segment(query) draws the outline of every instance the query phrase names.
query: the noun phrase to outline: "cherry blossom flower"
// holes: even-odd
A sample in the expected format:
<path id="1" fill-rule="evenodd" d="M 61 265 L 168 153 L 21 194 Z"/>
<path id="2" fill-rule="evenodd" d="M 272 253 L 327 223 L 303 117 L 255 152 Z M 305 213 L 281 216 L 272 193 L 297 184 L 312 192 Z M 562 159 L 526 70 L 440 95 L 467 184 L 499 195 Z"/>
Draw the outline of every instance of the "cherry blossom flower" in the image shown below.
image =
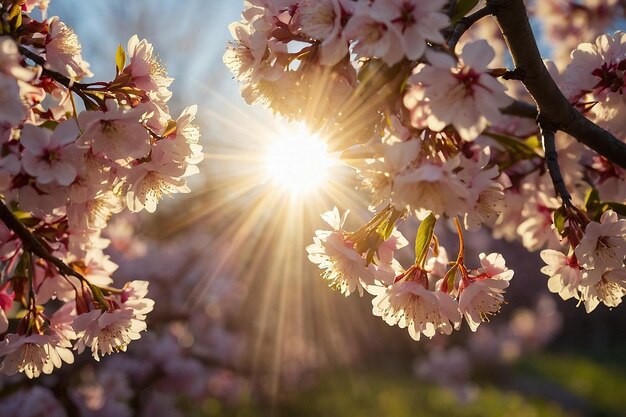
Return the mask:
<path id="1" fill-rule="evenodd" d="M 590 222 L 585 229 L 585 233 L 579 244 L 575 250 L 576 255 L 581 265 L 588 269 L 602 269 L 606 267 L 621 267 L 626 256 L 626 220 L 619 219 L 616 213 L 612 210 L 608 210 L 601 215 L 600 223 L 596 222 Z"/>
<path id="2" fill-rule="evenodd" d="M 579 298 L 579 288 L 583 274 L 583 270 L 578 263 L 575 255 L 567 256 L 561 252 L 550 249 L 546 249 L 540 252 L 541 257 L 547 266 L 542 267 L 541 272 L 549 277 L 548 282 L 548 289 L 553 293 L 558 293 L 563 300 L 567 300 L 571 298 Z"/>
<path id="3" fill-rule="evenodd" d="M 399 206 L 408 206 L 418 212 L 418 217 L 422 218 L 424 213 L 429 211 L 450 216 L 465 213 L 469 208 L 468 204 L 470 196 L 467 188 L 454 172 L 460 162 L 459 158 L 452 158 L 441 164 L 426 162 L 413 169 L 407 170 L 393 178 L 392 191 L 392 201 Z"/>
<path id="4" fill-rule="evenodd" d="M 354 3 L 344 0 L 304 0 L 299 4 L 295 20 L 300 24 L 302 32 L 308 36 L 322 41 L 319 46 L 320 50 L 320 64 L 325 65 L 335 65 L 348 54 L 348 42 L 344 37 L 342 32 L 344 25 L 343 21 L 347 20 L 352 13 L 354 8 Z"/>
<path id="5" fill-rule="evenodd" d="M 140 281 L 134 281 L 129 283 L 116 303 L 118 307 L 107 311 L 95 310 L 78 315 L 73 322 L 72 327 L 79 337 L 74 348 L 79 354 L 87 347 L 91 348 L 92 354 L 95 360 L 99 361 L 100 356 L 126 350 L 128 344 L 133 340 L 137 340 L 141 337 L 140 333 L 146 330 L 145 315 L 153 310 L 154 301 L 144 297 L 147 293 L 147 283 Z"/>
<path id="6" fill-rule="evenodd" d="M 348 211 L 340 218 L 339 212 L 336 207 L 331 211 L 324 213 L 321 217 L 335 230 L 331 231 L 317 231 L 312 245 L 307 246 L 308 257 L 310 261 L 318 265 L 320 269 L 324 270 L 323 277 L 331 287 L 338 289 L 343 295 L 348 296 L 356 290 L 362 297 L 364 288 L 375 283 L 375 266 L 371 262 L 368 266 L 366 259 L 354 250 L 354 242 L 349 241 L 346 233 L 342 228 L 348 214 Z"/>
<path id="7" fill-rule="evenodd" d="M 371 15 L 379 21 L 395 26 L 400 34 L 401 43 L 404 54 L 409 60 L 416 60 L 424 55 L 427 41 L 438 44 L 442 44 L 446 42 L 440 31 L 449 26 L 449 17 L 441 11 L 446 4 L 446 0 L 389 0 L 387 1 L 375 1 L 371 8 Z"/>
<path id="8" fill-rule="evenodd" d="M 67 205 L 67 209 L 68 225 L 73 229 L 81 229 L 100 230 L 104 228 L 112 214 L 121 212 L 123 208 L 123 203 L 118 195 L 110 191 L 108 191 L 97 196 L 91 200 L 80 203 L 71 203 Z"/>
<path id="9" fill-rule="evenodd" d="M 84 129 L 81 140 L 90 145 L 94 153 L 101 154 L 114 161 L 124 161 L 133 158 L 142 158 L 148 155 L 150 148 L 150 136 L 145 127 L 140 123 L 145 113 L 145 108 L 141 105 L 133 109 L 127 110 L 120 107 L 114 100 L 107 100 L 107 111 L 88 111 L 80 113 L 78 120 L 80 127 Z"/>
<path id="10" fill-rule="evenodd" d="M 353 52 L 359 57 L 376 57 L 381 59 L 388 65 L 393 65 L 402 59 L 403 55 L 401 32 L 390 22 L 381 21 L 371 7 L 362 3 L 358 3 L 356 10 L 344 29 L 344 36 L 349 39 L 354 41 Z"/>
<path id="11" fill-rule="evenodd" d="M 437 333 L 449 334 L 460 325 L 461 317 L 456 303 L 449 294 L 438 291 L 428 291 L 428 280 L 426 272 L 413 267 L 400 276 L 396 282 L 387 287 L 377 286 L 371 289 L 371 293 L 376 296 L 372 301 L 373 308 L 372 313 L 376 316 L 381 317 L 388 325 L 397 325 L 401 328 L 408 328 L 409 334 L 414 340 L 418 341 L 421 335 L 431 338 Z"/>
<path id="12" fill-rule="evenodd" d="M 167 90 L 174 78 L 168 77 L 166 71 L 156 57 L 151 43 L 144 39 L 140 40 L 137 35 L 133 35 L 128 42 L 127 49 L 130 62 L 123 72 L 130 75 L 135 86 L 147 92 Z"/>
<path id="13" fill-rule="evenodd" d="M 73 355 L 67 343 L 56 335 L 33 334 L 27 335 L 8 334 L 0 344 L 0 357 L 5 356 L 0 367 L 0 372 L 4 373 L 8 375 L 13 375 L 18 372 L 22 372 L 29 378 L 37 378 L 41 373 L 50 374 L 56 368 L 61 367 L 63 362 L 70 364 L 74 361 Z"/>
<path id="14" fill-rule="evenodd" d="M 462 169 L 459 173 L 460 179 L 467 185 L 470 195 L 470 206 L 474 202 L 472 208 L 465 214 L 465 226 L 467 230 L 478 230 L 480 226 L 484 224 L 491 225 L 496 221 L 498 216 L 503 210 L 505 203 L 504 186 L 495 180 L 500 175 L 497 166 L 486 167 L 490 159 L 490 148 L 486 147 L 471 159 L 462 157 L 460 165 Z"/>
<path id="15" fill-rule="evenodd" d="M 68 186 L 75 180 L 78 171 L 77 166 L 84 151 L 78 148 L 75 143 L 80 133 L 75 120 L 69 120 L 60 124 L 53 132 L 49 130 L 31 125 L 24 126 L 20 140 L 24 148 L 22 155 L 22 163 L 25 171 L 36 178 L 38 183 L 47 184 L 54 181 L 63 186 Z"/>
<path id="16" fill-rule="evenodd" d="M 508 269 L 505 265 L 505 261 L 501 254 L 493 253 L 486 255 L 482 252 L 479 256 L 482 267 L 475 271 L 475 274 L 470 275 L 469 282 L 461 285 L 459 299 L 459 310 L 464 316 L 471 330 L 476 331 L 481 322 L 488 320 L 488 316 L 499 312 L 501 304 L 505 301 L 503 295 L 505 289 L 509 286 L 509 282 L 513 275 L 514 271 Z"/>
<path id="17" fill-rule="evenodd" d="M 592 312 L 597 306 L 601 302 L 608 307 L 617 307 L 621 302 L 622 297 L 626 294 L 626 269 L 622 267 L 618 268 L 603 269 L 597 268 L 585 272 L 581 281 L 582 292 L 581 297 L 585 304 L 585 308 L 588 313 Z"/>
<path id="18" fill-rule="evenodd" d="M 6 288 L 0 289 L 0 334 L 1 334 L 7 331 L 9 322 L 6 314 L 11 308 L 13 304 L 13 300 L 15 295 L 14 293 L 8 293 Z"/>
<path id="19" fill-rule="evenodd" d="M 37 74 L 35 70 L 29 69 L 24 67 L 20 64 L 21 58 L 16 42 L 11 37 L 5 36 L 0 36 L 0 70 L 6 75 L 11 75 L 14 79 L 25 82 L 30 82 Z"/>
<path id="20" fill-rule="evenodd" d="M 560 240 L 552 222 L 552 212 L 561 206 L 559 202 L 556 198 L 548 196 L 545 192 L 538 190 L 532 190 L 527 190 L 525 202 L 521 213 L 524 220 L 517 228 L 517 234 L 522 237 L 522 242 L 525 248 L 530 251 L 535 251 L 546 245 L 552 248 L 557 248 L 561 246 Z M 535 188 L 528 183 L 528 188 Z"/>
<path id="21" fill-rule="evenodd" d="M 418 66 L 411 79 L 411 83 L 423 85 L 423 90 L 409 90 L 408 95 L 422 91 L 429 110 L 427 121 L 429 129 L 440 132 L 448 125 L 453 125 L 463 140 L 470 141 L 476 139 L 485 128 L 488 122 L 495 123 L 501 118 L 500 109 L 510 104 L 513 100 L 505 94 L 506 87 L 489 74 L 487 67 L 496 54 L 485 40 L 468 43 L 464 46 L 459 57 L 461 61 L 457 64 L 451 56 L 441 53 L 428 51 L 426 55 L 429 64 Z M 415 104 L 420 112 L 425 110 L 417 105 L 420 97 L 415 100 L 405 99 L 405 104 Z"/>
<path id="22" fill-rule="evenodd" d="M 392 136 L 389 140 L 383 143 L 382 158 L 371 158 L 365 166 L 361 167 L 359 173 L 363 180 L 364 187 L 370 190 L 372 194 L 372 203 L 370 207 L 374 208 L 391 199 L 393 180 L 397 175 L 410 171 L 418 157 L 420 152 L 420 140 L 409 140 L 401 141 Z"/>
<path id="23" fill-rule="evenodd" d="M 46 61 L 50 69 L 58 72 L 74 80 L 79 80 L 85 77 L 90 77 L 93 75 L 89 69 L 89 64 L 83 60 L 81 55 L 82 49 L 77 36 L 72 29 L 68 27 L 55 16 L 47 20 L 48 28 L 48 34 L 45 47 L 46 53 Z"/>
<path id="24" fill-rule="evenodd" d="M 589 109 L 591 116 L 602 122 L 608 129 L 617 134 L 626 133 L 626 125 L 620 115 L 626 108 L 626 100 L 623 95 L 624 89 L 624 79 L 623 74 L 626 69 L 626 32 L 616 32 L 614 36 L 604 35 L 598 37 L 594 43 L 582 43 L 572 53 L 572 61 L 565 73 L 564 87 L 571 101 L 582 103 L 583 108 Z"/>
<path id="25" fill-rule="evenodd" d="M 164 195 L 170 195 L 176 193 L 186 193 L 190 192 L 183 177 L 187 172 L 187 166 L 168 159 L 166 154 L 160 149 L 154 148 L 149 162 L 143 163 L 133 167 L 127 178 L 127 184 L 126 203 L 128 208 L 133 212 L 138 212 L 145 208 L 149 212 L 155 212 L 158 203 Z"/>
<path id="26" fill-rule="evenodd" d="M 0 124 L 7 124 L 10 126 L 17 126 L 20 122 L 26 118 L 27 110 L 23 103 L 20 93 L 20 89 L 16 81 L 13 77 L 0 74 Z"/>
<path id="27" fill-rule="evenodd" d="M 0 261 L 5 261 L 14 256 L 17 250 L 21 246 L 20 242 L 15 234 L 2 222 L 0 222 Z"/>

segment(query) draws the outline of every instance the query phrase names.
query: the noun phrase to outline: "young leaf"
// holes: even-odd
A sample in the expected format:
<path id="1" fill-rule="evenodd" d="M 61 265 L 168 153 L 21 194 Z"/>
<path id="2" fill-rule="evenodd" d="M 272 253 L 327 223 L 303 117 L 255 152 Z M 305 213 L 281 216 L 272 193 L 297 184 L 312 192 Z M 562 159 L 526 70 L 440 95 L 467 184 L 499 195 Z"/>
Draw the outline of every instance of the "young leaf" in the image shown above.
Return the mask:
<path id="1" fill-rule="evenodd" d="M 587 193 L 584 201 L 586 210 L 589 217 L 593 220 L 598 219 L 602 212 L 602 203 L 600 199 L 598 190 L 592 187 Z"/>
<path id="2" fill-rule="evenodd" d="M 118 74 L 122 72 L 125 66 L 126 59 L 126 55 L 124 49 L 121 44 L 119 44 L 116 53 L 116 64 L 117 72 Z"/>
<path id="3" fill-rule="evenodd" d="M 451 20 L 453 25 L 457 23 L 461 19 L 468 13 L 478 4 L 479 0 L 457 0 L 456 10 L 453 15 Z"/>
<path id="4" fill-rule="evenodd" d="M 562 206 L 553 212 L 553 221 L 554 225 L 558 232 L 560 236 L 565 236 L 566 228 L 565 224 L 568 219 L 566 210 L 565 206 Z"/>
<path id="5" fill-rule="evenodd" d="M 622 216 L 626 216 L 626 205 L 616 202 L 603 202 L 602 205 L 602 209 L 601 211 L 603 212 L 610 209 Z"/>
<path id="6" fill-rule="evenodd" d="M 422 222 L 419 227 L 417 232 L 415 245 L 416 265 L 423 267 L 425 261 L 428 254 L 428 252 L 434 233 L 434 228 L 437 221 L 435 215 L 431 212 Z"/>

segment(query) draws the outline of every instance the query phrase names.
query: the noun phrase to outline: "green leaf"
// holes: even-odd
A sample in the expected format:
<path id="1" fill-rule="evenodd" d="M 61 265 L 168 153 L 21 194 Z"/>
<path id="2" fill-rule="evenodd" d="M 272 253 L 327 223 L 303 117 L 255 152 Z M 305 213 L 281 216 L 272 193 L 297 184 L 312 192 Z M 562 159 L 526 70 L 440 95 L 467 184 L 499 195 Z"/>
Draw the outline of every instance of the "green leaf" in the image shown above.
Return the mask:
<path id="1" fill-rule="evenodd" d="M 599 193 L 598 190 L 592 187 L 586 193 L 584 202 L 586 208 L 593 207 L 599 205 L 600 203 Z"/>
<path id="2" fill-rule="evenodd" d="M 455 286 L 456 275 L 459 269 L 459 265 L 460 264 L 456 263 L 448 270 L 443 278 L 443 280 L 446 286 L 446 292 L 450 292 Z"/>
<path id="3" fill-rule="evenodd" d="M 177 131 L 177 126 L 176 121 L 170 119 L 167 124 L 164 132 L 162 136 L 165 137 L 166 137 L 172 134 Z"/>
<path id="4" fill-rule="evenodd" d="M 125 66 L 126 59 L 126 55 L 124 49 L 121 44 L 119 44 L 116 53 L 116 66 L 118 74 L 122 72 Z"/>
<path id="5" fill-rule="evenodd" d="M 587 213 L 590 219 L 595 220 L 599 219 L 602 213 L 602 203 L 600 199 L 598 190 L 592 187 L 588 191 L 585 196 L 584 202 Z"/>
<path id="6" fill-rule="evenodd" d="M 456 10 L 451 19 L 453 25 L 457 23 L 461 19 L 468 13 L 478 4 L 479 0 L 457 0 Z"/>
<path id="7" fill-rule="evenodd" d="M 568 219 L 566 210 L 565 206 L 562 206 L 553 212 L 553 222 L 560 236 L 565 236 L 566 228 L 565 224 Z"/>
<path id="8" fill-rule="evenodd" d="M 626 216 L 626 205 L 624 204 L 619 203 L 615 202 L 603 202 L 602 205 L 602 213 L 610 209 L 614 211 L 618 214 L 622 216 Z"/>
<path id="9" fill-rule="evenodd" d="M 510 157 L 509 164 L 508 166 L 517 161 L 531 159 L 541 156 L 539 152 L 541 145 L 538 140 L 537 136 L 532 136 L 525 139 L 521 139 L 510 136 L 488 132 L 483 133 L 494 140 L 507 151 Z"/>
<path id="10" fill-rule="evenodd" d="M 434 233 L 434 228 L 437 221 L 435 215 L 431 212 L 422 222 L 419 227 L 417 232 L 415 244 L 416 265 L 423 267 L 428 254 L 428 252 Z"/>

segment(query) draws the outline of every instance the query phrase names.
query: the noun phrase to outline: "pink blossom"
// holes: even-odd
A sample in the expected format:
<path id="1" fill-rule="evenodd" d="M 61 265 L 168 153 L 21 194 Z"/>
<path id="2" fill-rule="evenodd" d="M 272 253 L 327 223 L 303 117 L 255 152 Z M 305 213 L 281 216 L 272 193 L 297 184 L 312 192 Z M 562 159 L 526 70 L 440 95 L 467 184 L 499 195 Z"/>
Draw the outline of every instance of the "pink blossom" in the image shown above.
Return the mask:
<path id="1" fill-rule="evenodd" d="M 598 37 L 594 43 L 582 43 L 572 53 L 572 61 L 565 73 L 565 83 L 564 87 L 571 101 L 578 102 L 583 102 L 585 107 L 590 109 L 590 115 L 598 120 L 614 133 L 619 134 L 626 133 L 626 125 L 620 115 L 626 108 L 626 100 L 624 96 L 624 71 L 626 71 L 626 32 L 616 32 L 614 36 L 604 35 Z"/>
<path id="2" fill-rule="evenodd" d="M 505 265 L 505 261 L 501 254 L 493 253 L 487 255 L 480 253 L 480 260 L 482 267 L 477 270 L 473 275 L 470 275 L 469 282 L 461 284 L 459 299 L 459 310 L 464 316 L 471 330 L 476 331 L 481 322 L 488 320 L 488 316 L 499 312 L 501 304 L 504 302 L 503 292 L 508 287 L 514 271 L 508 269 Z"/>
<path id="3" fill-rule="evenodd" d="M 453 125 L 463 140 L 472 141 L 481 134 L 488 122 L 495 123 L 501 118 L 500 109 L 510 104 L 513 100 L 505 94 L 506 87 L 489 74 L 488 66 L 496 54 L 485 40 L 468 43 L 462 48 L 458 65 L 448 54 L 433 52 L 425 54 L 430 64 L 417 67 L 411 81 L 424 87 L 423 94 L 430 113 L 427 119 L 428 128 L 435 131 L 441 131 L 448 125 Z M 417 101 L 405 100 L 408 105 Z M 413 89 L 407 94 L 414 94 Z"/>
<path id="4" fill-rule="evenodd" d="M 140 333 L 146 330 L 145 317 L 153 309 L 154 301 L 144 297 L 147 293 L 147 284 L 143 281 L 133 281 L 125 287 L 120 297 L 113 301 L 116 307 L 106 311 L 96 310 L 81 314 L 76 317 L 72 325 L 79 338 L 74 348 L 80 353 L 87 347 L 91 348 L 94 359 L 99 360 L 100 356 L 126 350 L 128 344 L 133 340 L 137 340 L 141 337 Z"/>
<path id="5" fill-rule="evenodd" d="M 421 333 L 430 338 L 437 333 L 449 334 L 460 325 L 461 317 L 456 303 L 449 294 L 439 291 L 430 291 L 424 286 L 429 284 L 425 271 L 410 270 L 405 273 L 403 277 L 388 287 L 375 286 L 371 292 L 376 296 L 372 301 L 374 315 L 381 317 L 388 325 L 397 325 L 401 328 L 408 328 L 409 334 L 414 340 L 419 341 Z"/>
<path id="6" fill-rule="evenodd" d="M 107 111 L 86 111 L 79 114 L 78 121 L 80 127 L 84 129 L 81 140 L 90 145 L 94 153 L 101 154 L 114 161 L 127 161 L 133 158 L 144 158 L 150 151 L 150 135 L 141 122 L 146 110 L 142 105 L 132 109 L 120 108 L 116 101 L 110 100 L 107 102 Z"/>
<path id="7" fill-rule="evenodd" d="M 0 73 L 0 124 L 7 124 L 11 126 L 16 126 L 26 118 L 27 110 L 21 98 L 20 89 L 15 78 Z"/>
<path id="8" fill-rule="evenodd" d="M 149 212 L 154 212 L 159 201 L 166 195 L 170 195 L 176 193 L 186 193 L 190 192 L 183 177 L 188 173 L 188 165 L 170 160 L 163 150 L 154 146 L 150 161 L 134 166 L 126 178 L 127 184 L 126 205 L 133 212 L 138 212 L 145 208 Z"/>
<path id="9" fill-rule="evenodd" d="M 403 53 L 401 34 L 397 28 L 389 22 L 381 21 L 371 8 L 363 3 L 359 3 L 355 12 L 348 22 L 344 30 L 344 36 L 348 39 L 354 41 L 353 52 L 359 57 L 373 57 L 382 59 L 388 65 L 393 65 L 402 59 Z"/>
<path id="10" fill-rule="evenodd" d="M 460 165 L 462 169 L 459 173 L 459 178 L 467 185 L 470 195 L 470 205 L 474 206 L 465 214 L 465 226 L 467 230 L 478 230 L 482 224 L 493 225 L 504 208 L 505 202 L 504 188 L 502 184 L 495 180 L 499 176 L 499 172 L 496 165 L 486 168 L 490 160 L 490 150 L 487 146 L 472 159 L 462 157 Z"/>
<path id="11" fill-rule="evenodd" d="M 75 143 L 80 133 L 75 120 L 68 120 L 58 125 L 54 132 L 47 129 L 30 125 L 24 125 L 20 141 L 24 148 L 22 155 L 22 163 L 25 171 L 36 178 L 38 183 L 45 184 L 55 181 L 60 185 L 65 186 L 70 185 L 75 179 L 77 175 L 77 166 L 84 151 L 78 148 Z"/>
<path id="12" fill-rule="evenodd" d="M 14 79 L 25 82 L 31 82 L 36 75 L 36 71 L 32 69 L 26 68 L 21 65 L 21 57 L 16 42 L 11 37 L 5 36 L 0 36 L 0 71 L 7 75 L 12 76 Z"/>
<path id="13" fill-rule="evenodd" d="M 12 375 L 18 372 L 22 372 L 29 378 L 37 378 L 41 373 L 50 374 L 56 368 L 60 368 L 63 362 L 70 364 L 75 360 L 66 342 L 55 335 L 48 335 L 38 334 L 26 335 L 8 334 L 0 344 L 0 357 L 5 356 L 0 367 L 0 372 L 4 373 L 8 375 Z"/>
<path id="14" fill-rule="evenodd" d="M 371 8 L 371 15 L 380 21 L 394 26 L 400 34 L 401 43 L 404 55 L 410 60 L 417 60 L 425 53 L 427 41 L 437 44 L 444 44 L 445 40 L 441 31 L 450 25 L 448 16 L 442 12 L 443 7 L 447 4 L 445 0 L 391 0 L 383 1 L 379 0 L 374 2 Z"/>
<path id="15" fill-rule="evenodd" d="M 600 223 L 596 222 L 590 222 L 587 226 L 583 237 L 575 250 L 576 255 L 581 265 L 588 269 L 603 269 L 606 267 L 621 267 L 626 256 L 626 220 L 619 219 L 616 213 L 612 210 L 608 210 L 601 215 Z"/>
<path id="16" fill-rule="evenodd" d="M 90 77 L 93 75 L 89 69 L 89 64 L 83 60 L 81 55 L 82 51 L 78 38 L 72 29 L 68 27 L 55 16 L 47 20 L 48 26 L 48 35 L 46 39 L 46 61 L 50 69 L 58 72 L 74 80 L 79 80 L 85 77 Z"/>
<path id="17" fill-rule="evenodd" d="M 558 293 L 560 297 L 564 300 L 572 298 L 579 298 L 579 286 L 581 282 L 583 271 L 579 265 L 575 255 L 568 256 L 558 251 L 546 249 L 541 252 L 541 257 L 546 264 L 540 271 L 549 277 L 548 282 L 548 289 L 553 293 Z"/>
<path id="18" fill-rule="evenodd" d="M 354 3 L 344 0 L 304 0 L 299 4 L 295 20 L 300 24 L 302 32 L 308 36 L 322 41 L 319 46 L 320 50 L 320 64 L 325 65 L 335 65 L 348 54 L 348 41 L 344 38 L 343 33 L 344 22 L 348 19 L 354 8 Z"/>
<path id="19" fill-rule="evenodd" d="M 587 313 L 592 312 L 597 306 L 601 302 L 610 308 L 618 306 L 621 302 L 622 298 L 626 293 L 626 270 L 624 267 L 607 269 L 603 268 L 596 268 L 592 270 L 586 271 L 580 284 L 581 288 L 581 298 L 584 302 Z"/>
<path id="20" fill-rule="evenodd" d="M 399 207 L 407 206 L 417 211 L 420 218 L 429 211 L 450 216 L 465 213 L 469 208 L 470 195 L 467 188 L 461 181 L 454 171 L 459 165 L 459 158 L 452 158 L 441 164 L 425 162 L 413 169 L 409 169 L 395 176 L 392 186 L 392 201 Z"/>
<path id="21" fill-rule="evenodd" d="M 320 269 L 324 270 L 323 278 L 328 281 L 329 286 L 336 288 L 347 297 L 357 289 L 361 297 L 363 294 L 363 290 L 375 282 L 375 266 L 371 262 L 368 266 L 365 257 L 353 250 L 354 242 L 349 241 L 347 235 L 342 228 L 348 213 L 347 211 L 341 219 L 336 207 L 331 211 L 324 213 L 321 217 L 335 230 L 331 231 L 317 231 L 312 245 L 307 246 L 308 257 L 310 261 L 318 265 Z"/>
<path id="22" fill-rule="evenodd" d="M 133 35 L 128 42 L 127 49 L 130 62 L 123 72 L 129 74 L 134 84 L 139 88 L 145 91 L 160 91 L 169 87 L 173 80 L 173 78 L 168 77 L 165 69 L 157 59 L 151 43 L 144 39 L 140 40 L 137 35 Z"/>

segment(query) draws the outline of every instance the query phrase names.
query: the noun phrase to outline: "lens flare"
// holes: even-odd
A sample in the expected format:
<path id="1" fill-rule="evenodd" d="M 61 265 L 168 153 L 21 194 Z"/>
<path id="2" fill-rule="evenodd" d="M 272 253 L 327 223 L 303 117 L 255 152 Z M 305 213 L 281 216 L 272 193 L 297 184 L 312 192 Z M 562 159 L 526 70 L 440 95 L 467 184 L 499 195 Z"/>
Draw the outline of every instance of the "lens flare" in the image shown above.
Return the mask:
<path id="1" fill-rule="evenodd" d="M 304 195 L 316 190 L 323 185 L 328 178 L 328 173 L 333 161 L 327 150 L 327 146 L 318 135 L 309 133 L 304 125 L 298 125 L 287 132 L 282 132 L 267 148 L 265 156 L 265 168 L 270 181 L 275 185 L 293 195 Z"/>

